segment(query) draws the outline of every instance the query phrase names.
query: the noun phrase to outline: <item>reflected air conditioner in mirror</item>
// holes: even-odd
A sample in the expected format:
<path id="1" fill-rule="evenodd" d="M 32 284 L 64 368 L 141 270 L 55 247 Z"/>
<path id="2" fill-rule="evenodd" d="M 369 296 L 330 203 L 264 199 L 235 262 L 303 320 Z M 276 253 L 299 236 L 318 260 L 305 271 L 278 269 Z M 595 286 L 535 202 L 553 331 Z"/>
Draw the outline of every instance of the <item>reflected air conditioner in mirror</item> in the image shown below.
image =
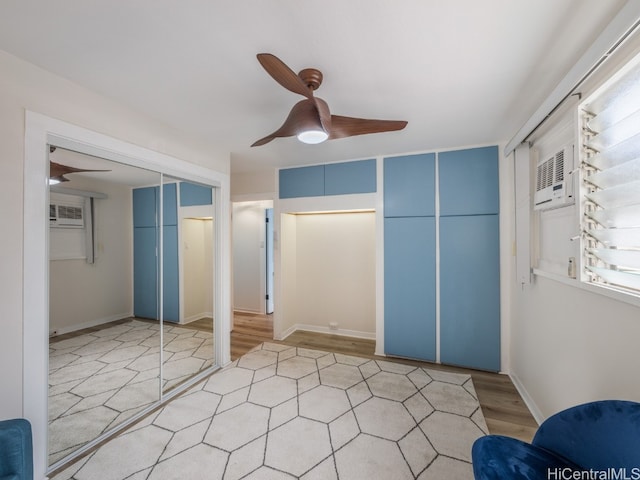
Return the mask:
<path id="1" fill-rule="evenodd" d="M 534 199 L 534 210 L 548 210 L 575 204 L 573 174 L 574 156 L 573 145 L 567 145 L 550 157 L 546 157 L 542 160 L 538 161 L 535 176 L 536 181 Z"/>
<path id="2" fill-rule="evenodd" d="M 50 227 L 65 228 L 84 228 L 84 216 L 83 207 L 78 205 L 51 204 L 49 205 L 50 211 L 50 221 L 49 223 Z"/>

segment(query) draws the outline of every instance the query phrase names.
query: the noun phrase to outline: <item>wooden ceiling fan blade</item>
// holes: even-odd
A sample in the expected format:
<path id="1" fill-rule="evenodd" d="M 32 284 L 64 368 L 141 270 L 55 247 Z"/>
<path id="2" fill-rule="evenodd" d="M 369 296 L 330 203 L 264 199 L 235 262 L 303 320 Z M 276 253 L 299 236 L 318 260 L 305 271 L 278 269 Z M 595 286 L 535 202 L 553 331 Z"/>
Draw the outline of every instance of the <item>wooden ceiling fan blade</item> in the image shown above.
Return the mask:
<path id="1" fill-rule="evenodd" d="M 50 177 L 60 177 L 66 174 L 72 173 L 87 172 L 107 172 L 111 170 L 95 169 L 86 169 L 68 166 L 64 165 L 51 161 L 50 162 Z"/>
<path id="2" fill-rule="evenodd" d="M 294 107 L 281 127 L 274 132 L 258 140 L 251 145 L 251 147 L 260 146 L 270 142 L 276 138 L 290 137 L 296 135 L 296 116 L 297 118 L 295 105 Z"/>
<path id="3" fill-rule="evenodd" d="M 322 128 L 323 126 L 319 117 L 319 110 L 316 105 L 316 100 L 320 100 L 321 104 L 325 104 L 323 108 L 326 112 L 326 116 L 330 115 L 325 102 L 320 99 L 308 99 L 302 100 L 294 105 L 282 126 L 277 130 L 271 134 L 255 142 L 251 146 L 259 146 L 268 143 L 275 138 L 295 136 L 300 132 L 313 128 L 317 129 L 318 127 Z"/>
<path id="4" fill-rule="evenodd" d="M 328 105 L 325 101 L 320 98 L 314 97 L 315 105 L 319 116 L 320 122 L 323 128 L 327 133 L 331 132 L 332 128 L 332 117 Z"/>
<path id="5" fill-rule="evenodd" d="M 304 96 L 310 99 L 313 98 L 313 93 L 296 73 L 291 70 L 285 63 L 273 54 L 265 53 L 256 54 L 259 62 L 271 77 L 282 86 L 290 91 Z"/>
<path id="6" fill-rule="evenodd" d="M 335 115 L 331 115 L 331 128 L 330 139 L 346 138 L 352 136 L 401 130 L 406 127 L 407 121 L 384 120 L 366 119 L 347 117 Z"/>

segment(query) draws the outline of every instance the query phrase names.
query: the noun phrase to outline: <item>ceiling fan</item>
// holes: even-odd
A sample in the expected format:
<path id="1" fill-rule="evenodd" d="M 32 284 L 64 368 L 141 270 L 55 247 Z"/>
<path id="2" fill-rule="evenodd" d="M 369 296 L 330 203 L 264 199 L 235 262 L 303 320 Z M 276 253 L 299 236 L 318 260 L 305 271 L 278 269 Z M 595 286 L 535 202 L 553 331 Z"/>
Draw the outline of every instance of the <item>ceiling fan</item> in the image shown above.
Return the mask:
<path id="1" fill-rule="evenodd" d="M 67 166 L 51 161 L 50 162 L 50 169 L 49 184 L 51 185 L 56 184 L 62 182 L 66 182 L 70 180 L 64 176 L 71 173 L 86 172 L 107 172 L 111 170 L 105 170 L 85 169 Z"/>
<path id="2" fill-rule="evenodd" d="M 330 114 L 329 108 L 326 102 L 320 98 L 314 96 L 313 92 L 321 85 L 323 77 L 319 70 L 312 68 L 303 69 L 297 74 L 276 56 L 266 53 L 260 53 L 256 56 L 266 71 L 283 87 L 306 98 L 294 105 L 283 125 L 273 133 L 255 142 L 251 146 L 261 146 L 277 138 L 295 136 L 302 142 L 314 144 L 329 140 L 359 135 L 400 130 L 407 125 L 406 121 L 364 119 L 334 115 Z"/>
<path id="3" fill-rule="evenodd" d="M 67 166 L 56 162 L 50 161 L 49 174 L 49 185 L 54 185 L 63 182 L 69 181 L 69 179 L 65 177 L 66 174 L 82 172 L 107 172 L 111 170 L 107 170 L 85 169 Z M 58 147 L 50 146 L 49 153 L 54 153 Z"/>

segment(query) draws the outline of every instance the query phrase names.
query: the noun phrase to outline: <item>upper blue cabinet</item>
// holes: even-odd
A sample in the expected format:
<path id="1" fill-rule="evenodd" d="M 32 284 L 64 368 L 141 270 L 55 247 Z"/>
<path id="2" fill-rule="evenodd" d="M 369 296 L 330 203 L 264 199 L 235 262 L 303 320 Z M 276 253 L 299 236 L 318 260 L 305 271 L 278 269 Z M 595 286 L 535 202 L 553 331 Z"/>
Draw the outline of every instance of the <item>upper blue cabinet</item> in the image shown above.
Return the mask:
<path id="1" fill-rule="evenodd" d="M 325 195 L 336 195 L 366 193 L 371 193 L 376 191 L 376 161 L 373 159 L 368 160 L 328 164 L 324 165 L 325 185 Z"/>
<path id="2" fill-rule="evenodd" d="M 498 146 L 487 147 L 438 153 L 440 216 L 492 214 L 499 213 L 498 156 Z"/>
<path id="3" fill-rule="evenodd" d="M 384 158 L 384 217 L 435 216 L 435 153 Z"/>
<path id="4" fill-rule="evenodd" d="M 145 187 L 133 189 L 133 219 L 134 227 L 153 227 L 157 226 L 160 214 L 159 209 L 159 187 Z M 163 185 L 163 225 L 177 225 L 177 205 L 176 184 L 172 183 Z"/>
<path id="5" fill-rule="evenodd" d="M 279 170 L 279 198 L 283 199 L 290 198 L 367 193 L 376 192 L 376 161 L 372 159 L 358 161 L 285 169 Z"/>
<path id="6" fill-rule="evenodd" d="M 184 207 L 189 206 L 212 205 L 212 194 L 213 190 L 212 187 L 195 184 L 187 182 L 180 182 L 180 206 Z"/>
<path id="7" fill-rule="evenodd" d="M 283 199 L 301 197 L 320 196 L 324 196 L 324 165 L 286 169 L 279 170 L 279 198 Z"/>
<path id="8" fill-rule="evenodd" d="M 158 221 L 159 215 L 157 211 L 158 202 L 157 195 L 157 187 L 133 188 L 133 221 L 134 227 L 155 227 Z"/>

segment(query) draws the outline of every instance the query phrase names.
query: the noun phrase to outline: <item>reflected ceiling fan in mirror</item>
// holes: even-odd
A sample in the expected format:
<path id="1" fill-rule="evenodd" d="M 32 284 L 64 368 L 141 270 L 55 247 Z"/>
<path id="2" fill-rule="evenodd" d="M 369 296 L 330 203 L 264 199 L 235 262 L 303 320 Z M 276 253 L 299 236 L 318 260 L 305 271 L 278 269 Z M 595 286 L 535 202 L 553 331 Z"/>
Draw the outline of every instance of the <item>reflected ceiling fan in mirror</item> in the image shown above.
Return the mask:
<path id="1" fill-rule="evenodd" d="M 54 185 L 63 182 L 67 182 L 70 180 L 64 176 L 72 173 L 87 172 L 108 172 L 112 170 L 92 169 L 86 169 L 68 166 L 57 163 L 50 160 L 49 175 L 49 185 Z M 50 153 L 53 153 L 56 149 L 56 147 L 52 146 L 50 148 Z"/>
<path id="2" fill-rule="evenodd" d="M 279 129 L 267 136 L 253 143 L 252 146 L 261 146 L 277 138 L 295 136 L 303 143 L 316 144 L 329 140 L 367 134 L 401 130 L 407 125 L 406 121 L 366 119 L 332 115 L 326 102 L 320 98 L 314 96 L 313 92 L 321 85 L 323 77 L 319 70 L 311 68 L 304 69 L 297 74 L 293 71 L 276 56 L 266 53 L 257 54 L 258 60 L 264 68 L 281 86 L 294 93 L 299 94 L 307 98 L 294 105 L 283 125 Z"/>

